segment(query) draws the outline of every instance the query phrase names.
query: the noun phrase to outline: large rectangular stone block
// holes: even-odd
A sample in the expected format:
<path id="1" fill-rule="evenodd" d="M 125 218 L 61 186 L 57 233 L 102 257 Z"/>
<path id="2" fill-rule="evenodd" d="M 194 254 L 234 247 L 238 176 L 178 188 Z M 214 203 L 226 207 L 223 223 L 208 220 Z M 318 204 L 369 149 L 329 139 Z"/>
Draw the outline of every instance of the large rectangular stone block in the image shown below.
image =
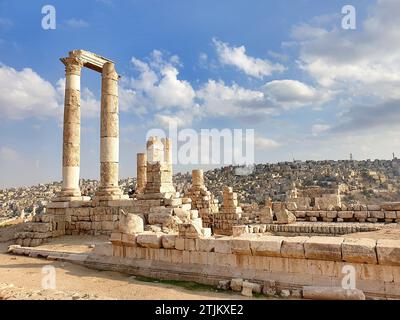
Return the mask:
<path id="1" fill-rule="evenodd" d="M 305 253 L 306 258 L 311 259 L 324 260 L 328 260 L 341 261 L 342 259 L 341 250 L 341 246 L 344 239 L 339 237 L 312 237 L 304 243 Z"/>
<path id="2" fill-rule="evenodd" d="M 159 248 L 161 247 L 161 243 L 162 237 L 160 234 L 150 233 L 148 234 L 144 233 L 140 233 L 142 234 L 138 234 L 136 238 L 136 242 L 143 247 L 148 248 Z"/>
<path id="3" fill-rule="evenodd" d="M 214 244 L 215 242 L 215 247 L 214 251 L 217 253 L 231 253 L 231 247 L 230 238 L 226 237 L 228 238 L 223 238 L 215 239 Z"/>
<path id="4" fill-rule="evenodd" d="M 368 263 L 375 264 L 377 263 L 376 248 L 376 241 L 372 239 L 357 239 L 349 238 L 344 240 L 342 244 L 342 256 L 343 260 L 348 262 L 363 263 Z"/>
<path id="5" fill-rule="evenodd" d="M 376 245 L 378 260 L 379 264 L 386 265 L 400 265 L 400 240 L 395 240 L 383 239 L 377 241 L 377 247 Z"/>
<path id="6" fill-rule="evenodd" d="M 281 247 L 282 243 L 285 238 L 286 237 L 274 236 L 265 236 L 258 239 L 254 239 L 250 241 L 251 250 L 253 255 L 268 256 L 273 256 L 277 257 L 281 256 Z"/>
<path id="7" fill-rule="evenodd" d="M 281 253 L 282 257 L 293 258 L 305 258 L 304 243 L 306 241 L 310 238 L 308 237 L 288 237 L 283 240 L 281 248 Z"/>
<path id="8" fill-rule="evenodd" d="M 250 242 L 249 240 L 245 239 L 232 239 L 231 242 L 231 249 L 232 253 L 236 254 L 251 255 Z"/>

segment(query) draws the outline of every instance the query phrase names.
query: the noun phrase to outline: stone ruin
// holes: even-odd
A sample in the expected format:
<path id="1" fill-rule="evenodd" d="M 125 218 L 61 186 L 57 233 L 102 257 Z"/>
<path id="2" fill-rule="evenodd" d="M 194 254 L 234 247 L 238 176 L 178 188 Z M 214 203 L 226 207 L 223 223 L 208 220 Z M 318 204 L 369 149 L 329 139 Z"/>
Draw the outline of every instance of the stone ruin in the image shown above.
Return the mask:
<path id="1" fill-rule="evenodd" d="M 18 234 L 17 245 L 9 249 L 11 253 L 30 254 L 29 247 L 38 246 L 51 237 L 83 234 L 98 235 L 103 234 L 110 235 L 110 242 L 96 246 L 92 253 L 82 258 L 82 264 L 104 270 L 118 270 L 158 278 L 187 280 L 228 287 L 249 296 L 253 293 L 287 292 L 312 296 L 326 294 L 325 289 L 309 289 L 322 284 L 338 287 L 341 281 L 341 268 L 350 263 L 360 270 L 357 280 L 365 293 L 372 297 L 400 297 L 399 267 L 400 263 L 400 240 L 372 239 L 346 239 L 339 236 L 346 233 L 375 230 L 376 223 L 400 223 L 400 203 L 387 203 L 380 205 L 357 205 L 347 206 L 341 203 L 339 191 L 323 195 L 316 189 L 291 193 L 286 202 L 273 202 L 268 198 L 264 206 L 254 211 L 243 211 L 237 195 L 229 186 L 224 187 L 221 207 L 212 193 L 206 189 L 202 170 L 192 170 L 192 187 L 182 196 L 174 189 L 170 138 L 149 137 L 145 152 L 137 154 L 137 185 L 132 196 L 123 194 L 118 185 L 119 140 L 118 99 L 118 75 L 111 60 L 83 50 L 75 50 L 61 60 L 66 65 L 66 78 L 63 137 L 62 190 L 47 206 L 45 212 L 34 216 L 32 222 L 25 223 L 25 230 Z M 79 186 L 80 166 L 80 74 L 82 66 L 102 73 L 100 159 L 100 185 L 93 198 L 82 196 Z M 36 253 L 43 256 L 50 254 L 39 249 Z M 333 290 L 338 295 L 344 294 L 341 288 Z M 357 292 L 357 296 L 365 298 L 364 294 Z M 59 259 L 66 259 L 64 252 Z"/>

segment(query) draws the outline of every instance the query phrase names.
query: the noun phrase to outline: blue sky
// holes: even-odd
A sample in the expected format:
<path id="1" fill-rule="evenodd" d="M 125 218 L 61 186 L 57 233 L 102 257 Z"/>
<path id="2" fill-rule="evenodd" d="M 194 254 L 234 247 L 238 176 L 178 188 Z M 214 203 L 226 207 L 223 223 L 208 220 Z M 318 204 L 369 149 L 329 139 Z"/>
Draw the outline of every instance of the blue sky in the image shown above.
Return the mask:
<path id="1" fill-rule="evenodd" d="M 135 153 L 144 151 L 146 133 L 152 128 L 163 128 L 173 119 L 183 128 L 203 129 L 250 128 L 255 130 L 255 162 L 273 162 L 297 159 L 347 159 L 351 151 L 355 159 L 389 158 L 399 149 L 398 108 L 400 73 L 400 32 L 397 25 L 400 4 L 397 0 L 327 1 L 312 0 L 250 1 L 127 1 L 98 0 L 80 1 L 42 1 L 2 0 L 0 7 L 0 187 L 36 184 L 61 179 L 62 122 L 64 67 L 58 59 L 66 56 L 71 49 L 85 49 L 113 59 L 122 78 L 120 82 L 120 177 L 135 176 Z M 85 69 L 82 74 L 82 108 L 81 177 L 98 179 L 100 74 Z M 345 30 L 341 27 L 342 7 L 350 3 L 356 10 L 356 30 Z M 56 30 L 44 30 L 41 25 L 43 5 L 52 4 L 56 10 Z M 177 165 L 174 171 L 187 171 L 189 167 Z"/>

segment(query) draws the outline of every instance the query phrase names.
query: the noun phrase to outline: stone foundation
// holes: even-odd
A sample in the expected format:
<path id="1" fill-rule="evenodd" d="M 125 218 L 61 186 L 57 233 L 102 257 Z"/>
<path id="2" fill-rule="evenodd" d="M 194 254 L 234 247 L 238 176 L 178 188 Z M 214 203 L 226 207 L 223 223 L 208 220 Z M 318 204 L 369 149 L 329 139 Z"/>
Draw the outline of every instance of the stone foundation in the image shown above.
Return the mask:
<path id="1" fill-rule="evenodd" d="M 115 242 L 98 247 L 86 260 L 84 264 L 98 269 L 123 271 L 133 274 L 154 277 L 160 279 L 171 279 L 193 281 L 206 284 L 217 285 L 219 281 L 239 278 L 262 284 L 267 281 L 275 281 L 279 289 L 301 289 L 305 286 L 341 287 L 343 267 L 352 265 L 356 272 L 356 288 L 363 291 L 367 298 L 400 298 L 400 240 L 349 239 L 334 237 L 297 237 L 291 238 L 268 236 L 258 237 L 182 239 L 170 236 L 148 235 L 144 243 L 142 235 L 138 234 L 130 237 L 128 242 Z M 166 241 L 162 237 L 169 237 Z"/>

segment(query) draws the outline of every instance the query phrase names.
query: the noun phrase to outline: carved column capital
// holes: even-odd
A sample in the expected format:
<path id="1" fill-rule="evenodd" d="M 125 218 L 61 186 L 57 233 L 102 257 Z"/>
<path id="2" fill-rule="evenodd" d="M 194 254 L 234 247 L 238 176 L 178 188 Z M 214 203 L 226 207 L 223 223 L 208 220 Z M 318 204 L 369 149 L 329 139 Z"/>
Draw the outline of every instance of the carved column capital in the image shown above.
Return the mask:
<path id="1" fill-rule="evenodd" d="M 74 74 L 80 76 L 82 67 L 83 67 L 83 61 L 77 57 L 65 57 L 67 58 L 62 58 L 60 59 L 61 61 L 65 66 L 65 70 L 66 74 Z"/>

